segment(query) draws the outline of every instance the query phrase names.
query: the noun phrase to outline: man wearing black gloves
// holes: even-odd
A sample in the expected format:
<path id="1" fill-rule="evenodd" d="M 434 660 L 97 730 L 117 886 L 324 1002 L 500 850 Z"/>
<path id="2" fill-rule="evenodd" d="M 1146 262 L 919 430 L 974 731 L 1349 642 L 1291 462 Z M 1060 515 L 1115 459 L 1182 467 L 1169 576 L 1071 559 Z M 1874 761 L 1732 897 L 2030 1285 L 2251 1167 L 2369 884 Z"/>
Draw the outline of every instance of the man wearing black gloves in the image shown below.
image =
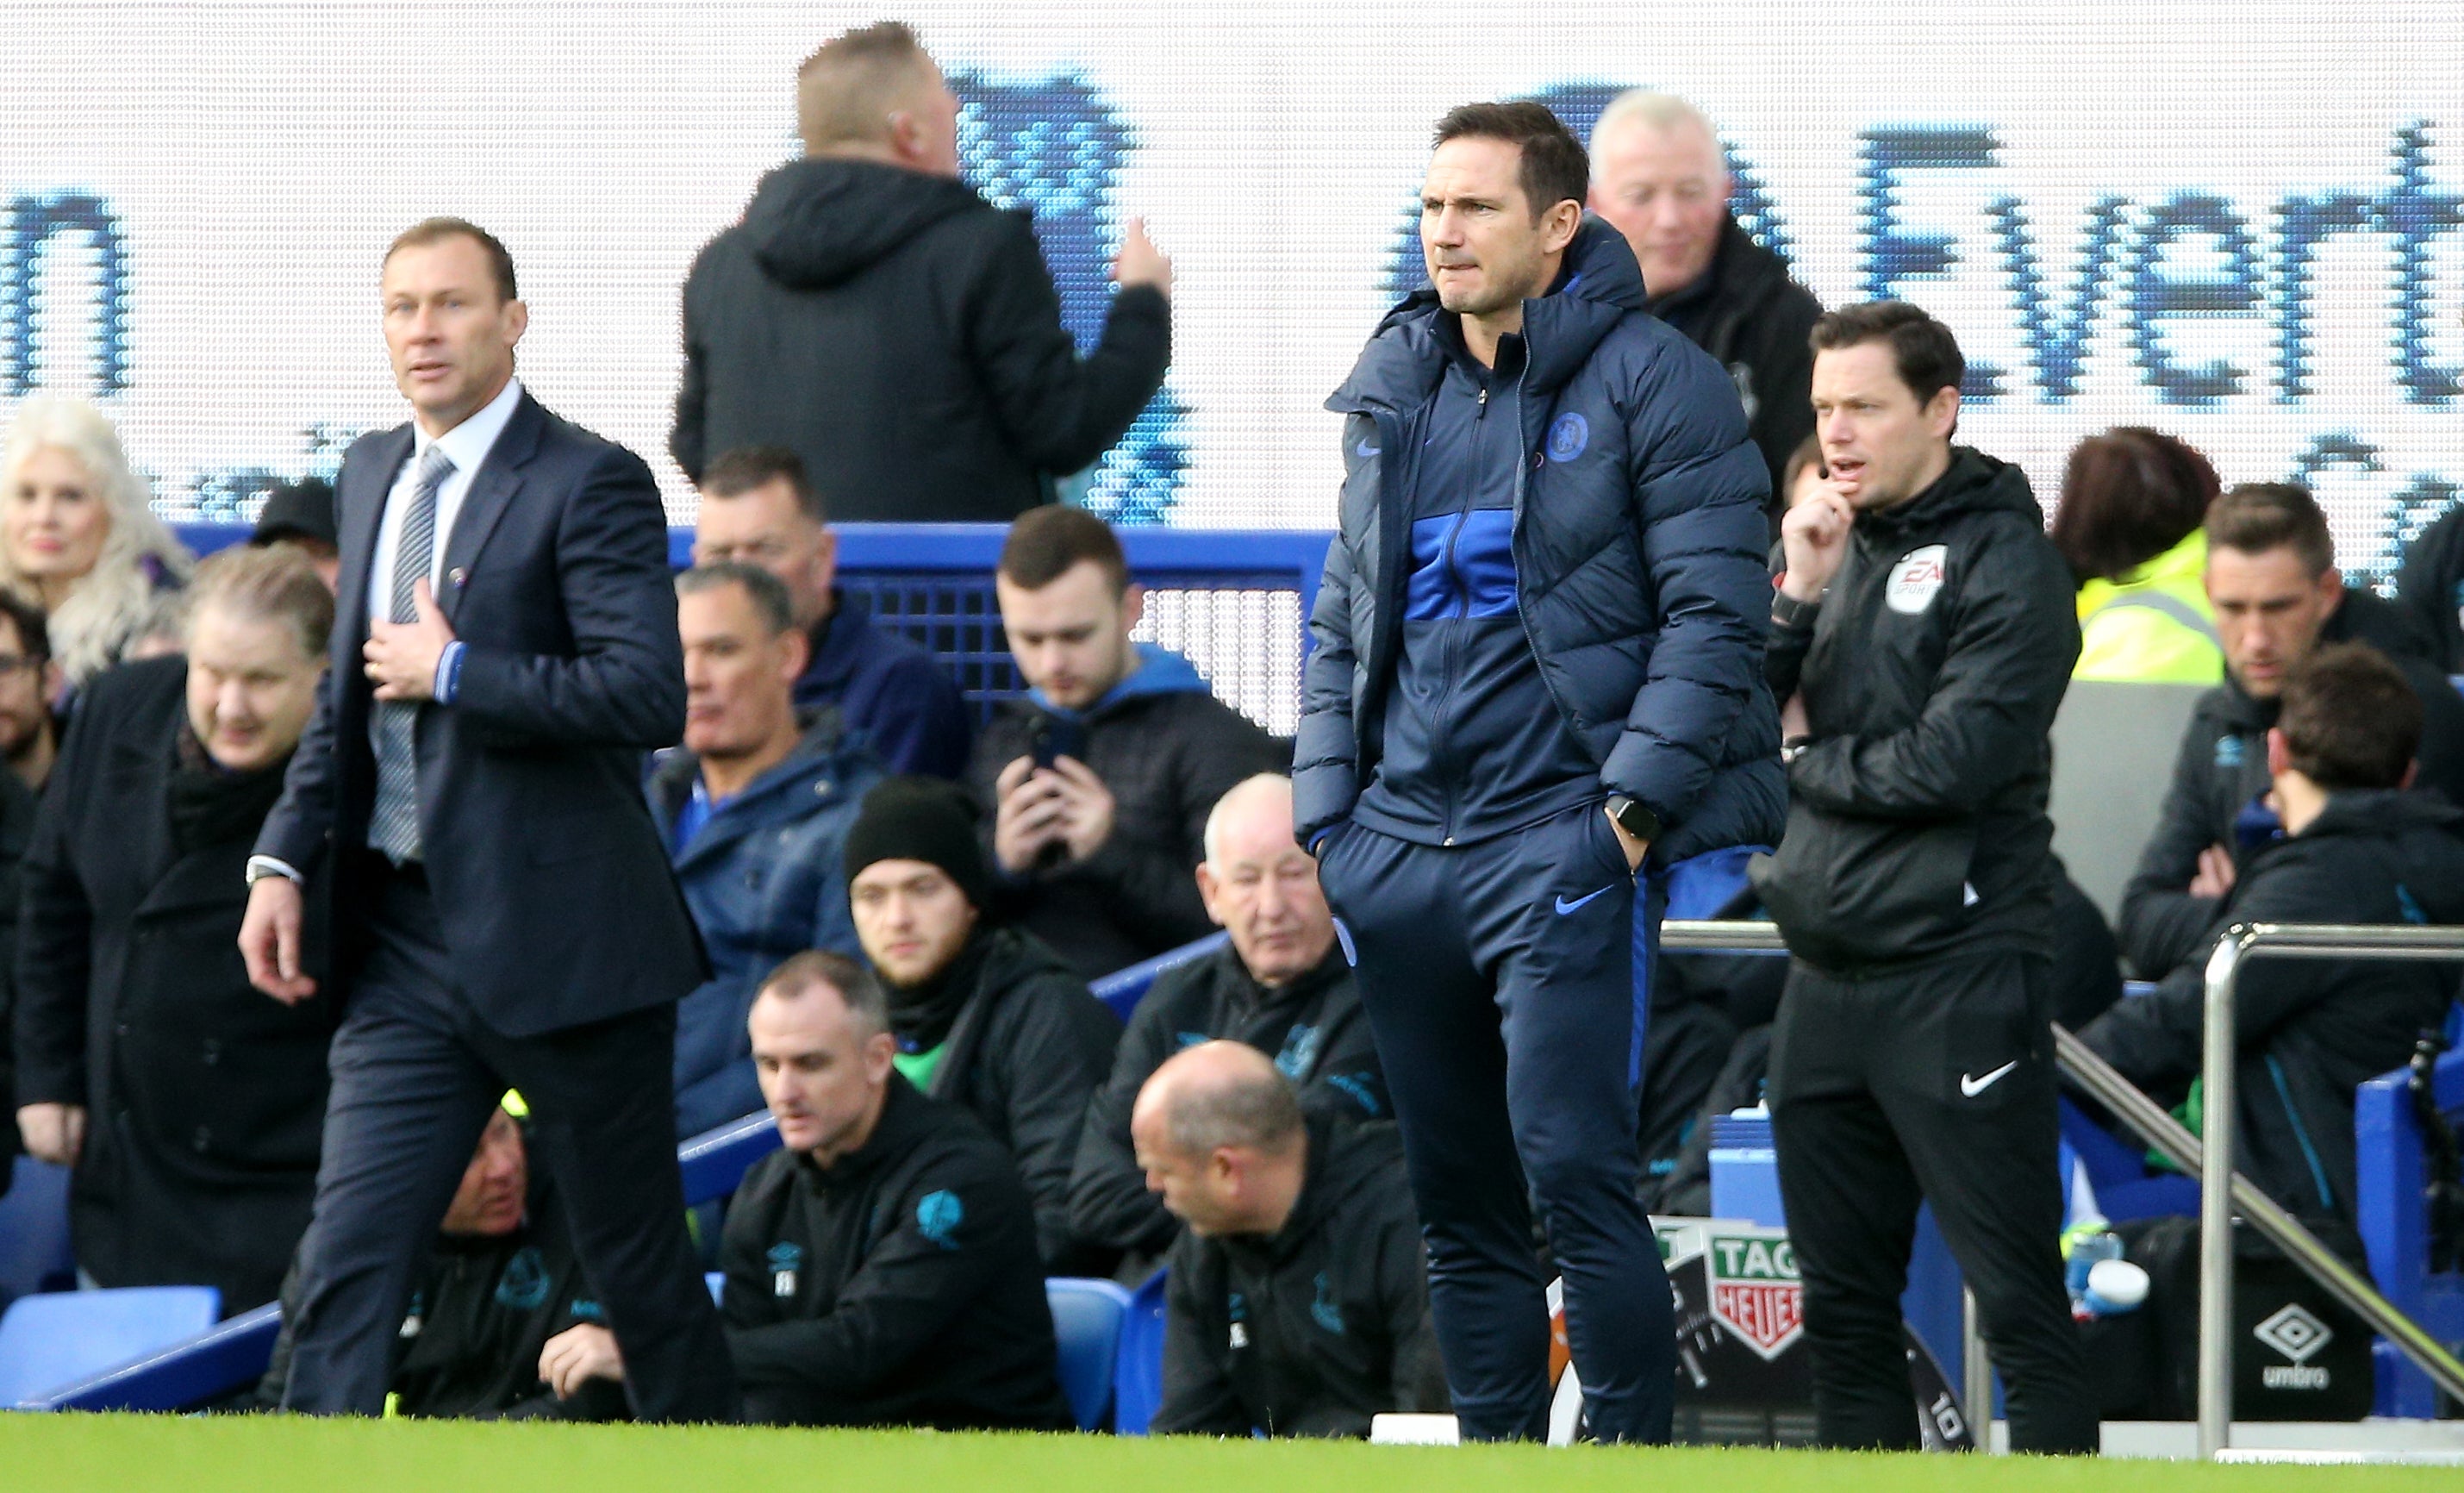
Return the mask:
<path id="1" fill-rule="evenodd" d="M 698 483 L 707 461 L 742 446 L 783 445 L 800 455 L 838 519 L 861 521 L 1003 521 L 1054 497 L 1054 478 L 1089 467 L 1121 437 L 1161 384 L 1169 358 L 1171 265 L 1133 219 L 1114 265 L 1117 292 L 1099 345 L 1083 361 L 1060 318 L 1060 300 L 1024 211 L 999 210 L 959 179 L 958 100 L 908 27 L 888 21 L 837 36 L 800 68 L 796 109 L 806 156 L 766 175 L 739 222 L 720 233 L 698 256 L 683 292 L 684 369 L 670 447 L 680 467 Z"/>
<path id="2" fill-rule="evenodd" d="M 722 1248 L 722 1320 L 750 1420 L 787 1424 L 1067 1430 L 1073 1423 L 1056 1377 L 1056 1346 L 1036 1251 L 1034 1214 L 1006 1153 L 964 1110 L 922 1096 L 896 1071 L 887 1006 L 878 984 L 851 959 L 814 951 L 787 960 L 764 985 L 748 1020 L 756 1065 L 783 1147 L 750 1170 L 730 1206 Z M 607 1329 L 584 1324 L 549 1342 L 541 1362 L 558 1393 L 570 1396 L 595 1378 L 623 1378 L 624 1363 Z"/>
<path id="3" fill-rule="evenodd" d="M 2159 821 L 2123 898 L 2118 932 L 2123 950 L 2142 977 L 2163 979 L 2177 967 L 2205 958 L 2223 905 L 2248 857 L 2281 838 L 2281 824 L 2263 800 L 2271 788 L 2267 739 L 2288 674 L 2323 643 L 2361 642 L 2390 659 L 2411 685 L 2422 711 L 2417 774 L 2410 783 L 2464 806 L 2464 699 L 2427 655 L 2430 646 L 2415 616 L 2363 587 L 2346 586 L 2336 565 L 2328 520 L 2308 490 L 2289 484 L 2245 484 L 2222 494 L 2208 513 L 2206 583 L 2227 669 L 2226 680 L 2203 695 L 2187 729 Z"/>
<path id="4" fill-rule="evenodd" d="M 964 1107 L 1008 1150 L 1031 1197 L 1043 1259 L 1053 1274 L 1079 1273 L 1094 1265 L 1079 1260 L 1069 1226 L 1068 1185 L 1090 1096 L 1110 1069 L 1121 1024 L 1050 949 L 1030 934 L 987 920 L 991 886 L 968 801 L 958 788 L 938 779 L 898 777 L 873 788 L 847 837 L 844 863 L 858 938 L 887 992 L 888 1021 L 899 1072 L 922 1093 Z"/>
<path id="5" fill-rule="evenodd" d="M 2374 649 L 2343 643 L 2314 651 L 2284 679 L 2277 725 L 2265 735 L 2265 753 L 2286 838 L 2254 853 L 2217 911 L 2217 923 L 2450 924 L 2464 922 L 2464 813 L 2437 795 L 2407 792 L 2422 721 L 2420 702 L 2405 674 Z M 2359 1083 L 2405 1064 L 2421 1031 L 2440 1025 L 2456 988 L 2451 965 L 2378 960 L 2301 960 L 2256 961 L 2240 977 L 2236 1005 L 2238 1165 L 2274 1200 L 2302 1216 L 2355 1223 L 2354 1093 Z M 2201 1071 L 2205 980 L 2193 964 L 2176 970 L 2148 998 L 2123 1000 L 2080 1037 L 2131 1081 L 2170 1102 Z"/>
<path id="6" fill-rule="evenodd" d="M 2062 1280 L 2048 933 L 2053 908 L 2048 735 L 2079 647 L 2071 580 L 2019 469 L 1952 443 L 1965 362 L 1948 329 L 1911 305 L 1875 301 L 1829 313 L 1815 325 L 1813 398 L 1828 477 L 1783 523 L 1787 568 L 1773 601 L 1768 675 L 1774 695 L 1802 694 L 1810 735 L 1790 744 L 1791 818 L 1776 856 L 1756 858 L 1751 876 L 1793 956 L 1773 1036 L 1769 1091 L 1784 1206 L 1802 1276 L 1819 1440 L 1837 1448 L 1916 1448 L 1899 1310 L 1920 1202 L 1928 1200 L 1978 1302 L 1986 1336 L 2004 1379 L 2013 1450 L 2094 1453 L 2100 1433 Z"/>
<path id="7" fill-rule="evenodd" d="M 1170 1256 L 1163 1400 L 1151 1428 L 1160 1434 L 1364 1437 L 1380 1412 L 1443 1412 L 1448 1402 L 1428 1310 L 1419 1230 L 1391 1127 L 1349 1128 L 1325 1115 L 1306 1117 L 1293 1088 L 1265 1055 L 1244 1043 L 1221 1040 L 1188 1049 L 1158 1067 L 1138 1096 L 1133 1123 L 1138 1158 L 1167 1209 L 1189 1225 Z"/>
<path id="8" fill-rule="evenodd" d="M 1656 928 L 1669 867 L 1717 848 L 1773 841 L 1784 813 L 1776 714 L 1758 668 L 1769 602 L 1767 473 L 1727 377 L 1707 356 L 1646 313 L 1634 253 L 1615 229 L 1582 214 L 1590 175 L 1582 147 L 1537 103 L 1463 105 L 1442 120 L 1422 189 L 1420 233 L 1433 285 L 1389 314 L 1329 407 L 1346 415 L 1340 524 L 1314 608 L 1294 770 L 1296 825 L 1357 953 L 1356 976 L 1401 1128 L 1430 1252 L 1433 1309 L 1462 1432 L 1468 1439 L 1543 1438 L 1550 1423 L 1546 1274 L 1531 1246 L 1534 1198 L 1565 1282 L 1568 1331 L 1591 1435 L 1607 1441 L 1666 1440 L 1674 1408 L 1672 1300 L 1637 1191 L 1636 1096 L 1644 1029 L 1633 946 Z"/>
<path id="9" fill-rule="evenodd" d="M 1133 1012 L 1115 1057 L 1111 1078 L 1090 1102 L 1070 1182 L 1070 1219 L 1081 1241 L 1127 1253 L 1125 1280 L 1152 1264 L 1178 1233 L 1178 1223 L 1148 1188 L 1130 1132 L 1133 1108 L 1147 1079 L 1172 1055 L 1211 1039 L 1236 1039 L 1266 1055 L 1309 1109 L 1357 1120 L 1392 1119 L 1374 1043 L 1317 879 L 1315 864 L 1293 839 L 1290 780 L 1264 774 L 1240 784 L 1219 801 L 1206 826 L 1207 858 L 1196 874 L 1211 916 L 1229 933 L 1229 948 L 1161 975 Z"/>

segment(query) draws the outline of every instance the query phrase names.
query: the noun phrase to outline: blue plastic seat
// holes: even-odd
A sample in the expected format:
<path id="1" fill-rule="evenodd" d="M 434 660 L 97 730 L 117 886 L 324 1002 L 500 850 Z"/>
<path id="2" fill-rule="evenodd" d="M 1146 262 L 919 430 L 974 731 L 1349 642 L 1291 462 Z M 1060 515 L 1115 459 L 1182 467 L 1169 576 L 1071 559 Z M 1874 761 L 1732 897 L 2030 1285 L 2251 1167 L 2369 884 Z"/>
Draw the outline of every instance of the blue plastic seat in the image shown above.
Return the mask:
<path id="1" fill-rule="evenodd" d="M 33 1295 L 17 1300 L 0 1319 L 0 1406 L 14 1407 L 21 1402 L 206 1331 L 219 1318 L 220 1292 L 211 1286 L 157 1286 Z"/>
<path id="2" fill-rule="evenodd" d="M 1101 1430 L 1113 1397 L 1113 1381 L 1124 1319 L 1133 1299 L 1127 1290 L 1108 1279 L 1047 1278 L 1045 1285 L 1057 1341 L 1059 1379 L 1078 1427 L 1084 1431 Z"/>
<path id="3" fill-rule="evenodd" d="M 70 1289 L 75 1284 L 75 1265 L 71 1248 L 68 1198 L 69 1170 L 21 1155 L 14 1158 L 11 1188 L 0 1199 L 0 1309 L 18 1297 L 39 1292 Z"/>
<path id="4" fill-rule="evenodd" d="M 1168 1271 L 1160 1268 L 1130 1296 L 1122 1323 L 1114 1379 L 1114 1427 L 1117 1435 L 1145 1436 L 1162 1399 L 1165 1329 L 1165 1293 Z"/>

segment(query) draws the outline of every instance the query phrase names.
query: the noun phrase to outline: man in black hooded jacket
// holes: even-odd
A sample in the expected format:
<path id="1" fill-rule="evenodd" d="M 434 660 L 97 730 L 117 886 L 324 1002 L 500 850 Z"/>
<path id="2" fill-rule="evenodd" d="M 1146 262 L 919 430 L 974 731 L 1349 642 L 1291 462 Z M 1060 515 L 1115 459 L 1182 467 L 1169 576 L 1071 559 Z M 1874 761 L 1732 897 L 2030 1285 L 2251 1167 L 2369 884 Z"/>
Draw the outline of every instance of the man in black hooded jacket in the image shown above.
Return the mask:
<path id="1" fill-rule="evenodd" d="M 2438 795 L 2408 792 L 2424 720 L 2420 700 L 2403 670 L 2367 646 L 2343 643 L 2318 648 L 2288 676 L 2264 748 L 2286 837 L 2255 854 L 2216 911 L 2216 929 L 2229 923 L 2464 924 L 2464 813 Z M 2404 1065 L 2422 1030 L 2439 1027 L 2457 988 L 2453 967 L 2431 962 L 2280 960 L 2255 961 L 2239 979 L 2235 1008 L 2237 1164 L 2271 1197 L 2297 1214 L 2355 1223 L 2354 1096 L 2359 1083 Z M 2147 998 L 2123 1000 L 2080 1035 L 2125 1076 L 2168 1103 L 2203 1065 L 2204 980 L 2195 964 L 2175 971 Z"/>
<path id="2" fill-rule="evenodd" d="M 2201 696 L 2184 736 L 2160 817 L 2123 896 L 2118 930 L 2123 951 L 2143 977 L 2162 980 L 2179 966 L 2204 960 L 2222 904 L 2247 857 L 2280 840 L 2280 824 L 2261 801 L 2271 788 L 2266 736 L 2276 722 L 2283 681 L 2318 646 L 2349 642 L 2366 645 L 2395 663 L 2412 687 L 2423 714 L 2412 788 L 2442 794 L 2450 803 L 2464 804 L 2464 700 L 2428 657 L 2432 645 L 2414 616 L 2365 589 L 2343 584 L 2325 516 L 2307 490 L 2291 484 L 2256 483 L 2237 486 L 2217 498 L 2208 514 L 2206 583 L 2226 665 L 2226 679 Z"/>
<path id="3" fill-rule="evenodd" d="M 807 155 L 765 176 L 740 222 L 722 232 L 698 256 L 682 295 L 685 365 L 669 449 L 696 482 L 710 458 L 747 445 L 785 446 L 798 453 L 842 521 L 1003 521 L 1054 497 L 1053 477 L 1088 468 L 1125 432 L 1161 384 L 1169 359 L 1171 265 L 1133 220 L 1113 268 L 1119 287 L 1099 345 L 1083 360 L 1060 319 L 1059 298 L 1025 213 L 998 209 L 958 179 L 957 99 L 907 26 L 885 22 L 833 38 L 799 70 L 798 121 Z"/>
<path id="4" fill-rule="evenodd" d="M 1793 955 L 1774 1031 L 1769 1090 L 1783 1200 L 1801 1272 L 1818 1437 L 1825 1446 L 1915 1449 L 1899 1308 L 1920 1202 L 1927 1199 L 1977 1299 L 1985 1334 L 2005 1382 L 2013 1450 L 2094 1453 L 2100 1434 L 2056 1246 L 2062 1214 L 2052 1047 L 2050 729 L 2079 648 L 2071 580 L 2019 469 L 1952 443 L 1965 362 L 1948 329 L 1913 306 L 1886 300 L 1830 312 L 1815 325 L 1813 402 L 1830 474 L 1783 522 L 1787 568 L 1775 596 L 1767 668 L 1773 696 L 1802 693 L 1810 732 L 1788 746 L 1791 817 L 1776 855 L 1756 858 L 1749 874 Z"/>

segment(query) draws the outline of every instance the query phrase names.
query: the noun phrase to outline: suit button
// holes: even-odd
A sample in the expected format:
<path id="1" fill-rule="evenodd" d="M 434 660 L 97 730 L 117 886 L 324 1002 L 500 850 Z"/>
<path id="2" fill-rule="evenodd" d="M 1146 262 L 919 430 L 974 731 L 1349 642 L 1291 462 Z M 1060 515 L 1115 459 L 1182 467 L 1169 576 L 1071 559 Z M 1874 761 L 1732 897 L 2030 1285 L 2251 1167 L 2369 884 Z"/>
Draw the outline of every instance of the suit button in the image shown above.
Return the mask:
<path id="1" fill-rule="evenodd" d="M 825 797 L 831 792 L 834 785 L 827 779 L 816 780 L 814 787 L 815 796 Z"/>
<path id="2" fill-rule="evenodd" d="M 199 1153 L 207 1152 L 211 1144 L 211 1132 L 209 1127 L 199 1126 L 192 1140 L 192 1149 Z"/>
<path id="3" fill-rule="evenodd" d="M 117 1037 L 124 1038 L 130 1035 L 130 1026 L 124 1022 L 115 1023 L 114 1031 Z"/>
<path id="4" fill-rule="evenodd" d="M 217 1065 L 223 1044 L 219 1039 L 209 1038 L 205 1040 L 202 1045 L 202 1062 L 209 1066 Z"/>

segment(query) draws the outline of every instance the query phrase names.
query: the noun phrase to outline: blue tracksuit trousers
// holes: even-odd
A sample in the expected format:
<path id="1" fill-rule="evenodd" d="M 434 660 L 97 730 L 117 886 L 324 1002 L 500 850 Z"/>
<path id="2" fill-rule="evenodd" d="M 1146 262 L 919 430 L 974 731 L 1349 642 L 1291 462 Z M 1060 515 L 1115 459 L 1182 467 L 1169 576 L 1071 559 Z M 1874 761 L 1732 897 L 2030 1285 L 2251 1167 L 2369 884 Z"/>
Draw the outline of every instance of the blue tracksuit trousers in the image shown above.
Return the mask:
<path id="1" fill-rule="evenodd" d="M 1468 1439 L 1543 1438 L 1549 1422 L 1547 1280 L 1530 1227 L 1534 1198 L 1563 1279 L 1570 1345 L 1583 1385 L 1591 1435 L 1602 1440 L 1666 1441 L 1671 1431 L 1674 1358 L 1671 1293 L 1637 1187 L 1636 1095 L 1644 1013 L 1633 964 L 1658 920 L 1657 893 L 1638 909 L 1638 883 L 1600 807 L 1593 802 L 1475 845 L 1430 847 L 1350 823 L 1321 845 L 1321 878 L 1342 925 L 1397 1115 L 1429 1253 L 1431 1307 L 1463 1435 Z"/>

